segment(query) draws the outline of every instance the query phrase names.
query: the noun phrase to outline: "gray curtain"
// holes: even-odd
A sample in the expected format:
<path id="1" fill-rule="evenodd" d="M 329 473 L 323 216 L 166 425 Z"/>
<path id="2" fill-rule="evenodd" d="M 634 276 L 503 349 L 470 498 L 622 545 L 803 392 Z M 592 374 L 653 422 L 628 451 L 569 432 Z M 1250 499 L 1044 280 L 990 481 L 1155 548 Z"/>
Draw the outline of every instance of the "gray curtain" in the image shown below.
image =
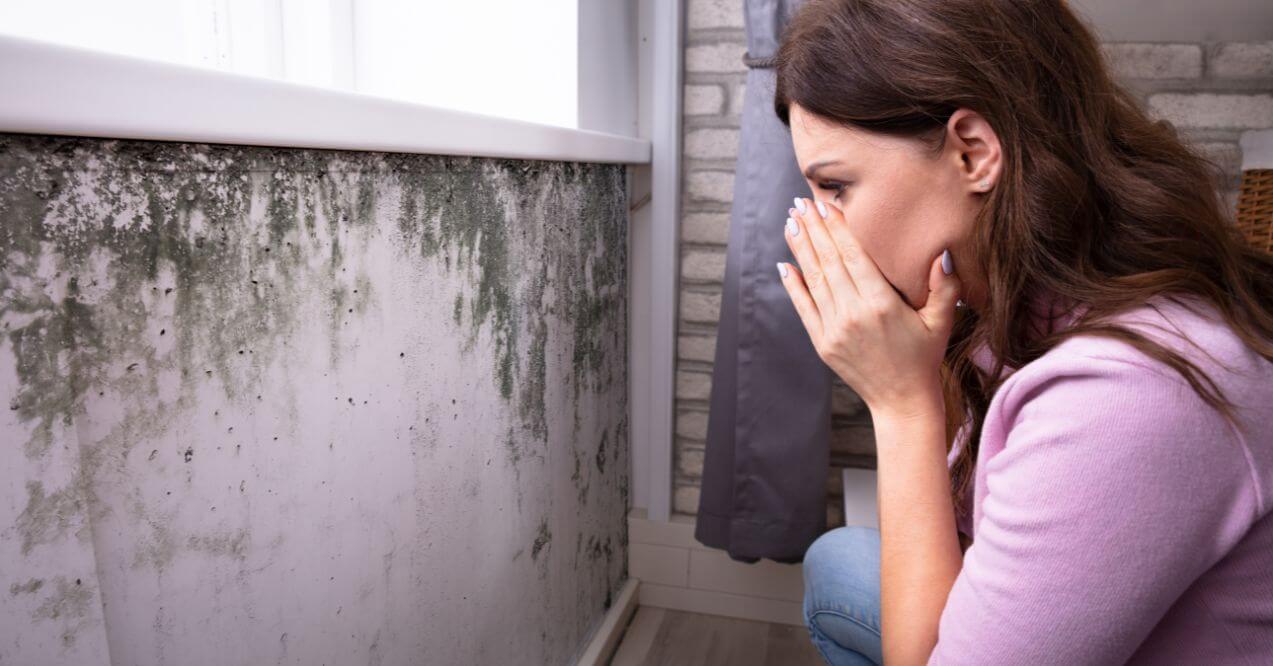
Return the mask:
<path id="1" fill-rule="evenodd" d="M 810 542 L 826 530 L 826 481 L 829 469 L 831 372 L 817 355 L 777 275 L 776 261 L 794 261 L 782 234 L 787 211 L 796 196 L 810 196 L 810 191 L 798 169 L 789 132 L 773 112 L 775 74 L 770 65 L 784 25 L 801 0 L 747 0 L 744 7 L 748 65 L 739 150 L 736 166 L 723 295 L 714 363 L 706 448 L 695 536 L 700 543 L 725 550 L 733 559 L 752 563 L 762 558 L 791 563 L 800 562 Z"/>

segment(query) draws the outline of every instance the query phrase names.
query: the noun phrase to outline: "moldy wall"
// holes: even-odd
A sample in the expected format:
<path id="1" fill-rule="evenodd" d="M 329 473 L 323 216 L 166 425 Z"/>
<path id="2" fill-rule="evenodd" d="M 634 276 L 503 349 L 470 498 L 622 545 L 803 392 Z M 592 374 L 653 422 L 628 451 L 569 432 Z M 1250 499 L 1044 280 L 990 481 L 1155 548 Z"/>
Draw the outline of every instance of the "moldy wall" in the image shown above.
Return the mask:
<path id="1" fill-rule="evenodd" d="M 0 663 L 251 664 L 566 663 L 582 649 L 626 577 L 628 471 L 625 169 L 618 165 L 0 135 L 0 396 L 8 407 L 0 424 Z"/>

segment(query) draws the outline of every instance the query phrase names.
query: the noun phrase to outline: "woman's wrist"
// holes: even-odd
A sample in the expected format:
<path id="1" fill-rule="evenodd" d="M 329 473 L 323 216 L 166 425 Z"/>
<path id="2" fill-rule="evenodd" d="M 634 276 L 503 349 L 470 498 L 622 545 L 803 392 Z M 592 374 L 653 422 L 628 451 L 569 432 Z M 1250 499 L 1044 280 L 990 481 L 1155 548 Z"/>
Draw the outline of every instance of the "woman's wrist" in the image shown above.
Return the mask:
<path id="1" fill-rule="evenodd" d="M 945 421 L 945 405 L 940 386 L 933 386 L 926 390 L 914 392 L 903 398 L 895 399 L 883 404 L 868 404 L 868 409 L 871 413 L 873 422 L 878 426 L 883 423 L 898 426 L 905 426 L 909 424 L 929 424 L 935 421 L 944 425 Z"/>

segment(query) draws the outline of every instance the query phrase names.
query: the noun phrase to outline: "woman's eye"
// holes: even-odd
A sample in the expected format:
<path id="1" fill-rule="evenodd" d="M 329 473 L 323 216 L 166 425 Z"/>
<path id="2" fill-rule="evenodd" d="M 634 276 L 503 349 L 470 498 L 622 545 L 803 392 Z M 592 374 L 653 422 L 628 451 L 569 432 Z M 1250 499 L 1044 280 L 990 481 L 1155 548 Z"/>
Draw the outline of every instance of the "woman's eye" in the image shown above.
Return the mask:
<path id="1" fill-rule="evenodd" d="M 837 198 L 845 187 L 843 183 L 826 182 L 822 182 L 817 185 L 819 189 L 836 192 Z"/>

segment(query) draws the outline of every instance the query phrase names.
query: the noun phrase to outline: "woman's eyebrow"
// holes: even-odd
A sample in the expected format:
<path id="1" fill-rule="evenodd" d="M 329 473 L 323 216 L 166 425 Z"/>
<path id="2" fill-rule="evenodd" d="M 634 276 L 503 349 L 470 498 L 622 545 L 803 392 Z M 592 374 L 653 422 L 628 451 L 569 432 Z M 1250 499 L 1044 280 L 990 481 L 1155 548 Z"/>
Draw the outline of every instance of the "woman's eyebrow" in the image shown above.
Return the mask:
<path id="1" fill-rule="evenodd" d="M 809 165 L 804 172 L 805 177 L 810 180 L 814 179 L 816 171 L 822 167 L 840 163 L 840 160 L 823 160 Z"/>

